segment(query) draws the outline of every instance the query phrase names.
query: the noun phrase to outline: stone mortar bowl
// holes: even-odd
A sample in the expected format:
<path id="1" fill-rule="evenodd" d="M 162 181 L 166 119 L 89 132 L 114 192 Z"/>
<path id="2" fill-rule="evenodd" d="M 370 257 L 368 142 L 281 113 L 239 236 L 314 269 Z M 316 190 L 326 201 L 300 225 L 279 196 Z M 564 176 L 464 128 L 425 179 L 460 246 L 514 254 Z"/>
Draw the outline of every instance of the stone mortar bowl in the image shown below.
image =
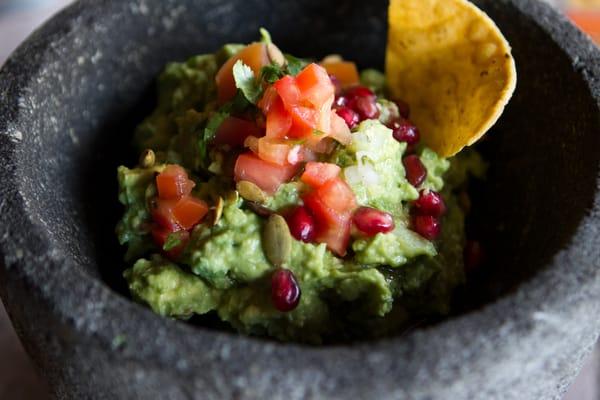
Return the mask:
<path id="1" fill-rule="evenodd" d="M 282 49 L 301 56 L 320 56 L 338 51 L 363 67 L 382 67 L 386 37 L 386 1 L 260 0 L 87 0 L 76 3 L 51 20 L 18 49 L 0 72 L 0 191 L 0 294 L 29 354 L 50 383 L 55 397 L 65 399 L 475 399 L 557 399 L 573 378 L 600 332 L 600 53 L 589 40 L 549 7 L 533 0 L 483 0 L 476 2 L 497 22 L 513 46 L 519 74 L 518 91 L 504 115 L 481 148 L 491 165 L 488 179 L 475 196 L 476 227 L 488 250 L 488 265 L 464 291 L 456 314 L 443 321 L 377 341 L 310 347 L 242 336 L 230 332 L 164 319 L 128 299 L 120 275 L 124 265 L 112 231 L 119 212 L 116 196 L 115 167 L 122 162 L 133 162 L 128 145 L 133 127 L 153 107 L 153 80 L 167 62 L 216 49 L 223 43 L 255 40 L 259 26 L 266 26 Z"/>

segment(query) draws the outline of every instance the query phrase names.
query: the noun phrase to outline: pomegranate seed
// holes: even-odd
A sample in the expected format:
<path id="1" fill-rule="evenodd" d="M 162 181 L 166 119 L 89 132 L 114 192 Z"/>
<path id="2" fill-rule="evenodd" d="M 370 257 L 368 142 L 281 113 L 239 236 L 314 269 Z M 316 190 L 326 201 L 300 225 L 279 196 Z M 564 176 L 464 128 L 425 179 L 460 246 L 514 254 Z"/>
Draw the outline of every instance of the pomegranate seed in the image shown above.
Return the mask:
<path id="1" fill-rule="evenodd" d="M 288 216 L 287 220 L 292 236 L 298 240 L 308 243 L 313 241 L 316 233 L 316 227 L 314 219 L 305 207 L 299 206 L 293 210 L 291 214 Z"/>
<path id="2" fill-rule="evenodd" d="M 343 96 L 336 96 L 333 104 L 333 108 L 337 108 L 346 107 L 348 103 L 349 102 L 347 97 Z"/>
<path id="3" fill-rule="evenodd" d="M 417 155 L 410 155 L 403 158 L 403 163 L 406 170 L 406 176 L 408 181 L 415 187 L 417 187 L 422 184 L 425 179 L 427 175 L 427 169 L 422 163 Z"/>
<path id="4" fill-rule="evenodd" d="M 414 206 L 417 212 L 422 215 L 429 215 L 435 217 L 440 217 L 445 214 L 446 210 L 446 206 L 444 201 L 441 195 L 435 191 L 425 190 L 420 191 L 420 197 L 414 202 Z"/>
<path id="5" fill-rule="evenodd" d="M 332 83 L 335 88 L 335 93 L 337 94 L 341 93 L 342 87 L 340 82 L 338 78 L 335 76 L 331 74 L 329 74 L 329 77 Z"/>
<path id="6" fill-rule="evenodd" d="M 340 108 L 336 110 L 337 114 L 344 119 L 344 120 L 349 128 L 352 129 L 357 126 L 360 121 L 360 117 L 359 116 L 356 112 L 351 109 L 347 107 L 340 107 Z"/>
<path id="7" fill-rule="evenodd" d="M 392 231 L 395 227 L 395 225 L 392 216 L 388 213 L 373 208 L 365 207 L 360 207 L 355 213 L 353 217 L 353 221 L 355 225 L 360 231 L 368 236 L 373 236 L 379 233 L 387 233 Z"/>
<path id="8" fill-rule="evenodd" d="M 293 272 L 287 269 L 278 269 L 273 274 L 271 278 L 271 294 L 273 304 L 278 311 L 285 312 L 291 311 L 296 308 L 299 302 L 301 295 L 301 291 Z"/>
<path id="9" fill-rule="evenodd" d="M 400 114 L 403 118 L 408 119 L 410 115 L 410 109 L 409 104 L 401 100 L 397 100 L 393 102 L 397 105 Z"/>
<path id="10" fill-rule="evenodd" d="M 361 120 L 370 119 L 375 119 L 379 117 L 380 112 L 377 106 L 376 102 L 374 98 L 362 97 L 358 97 L 352 101 L 352 107 L 359 115 Z"/>
<path id="11" fill-rule="evenodd" d="M 413 219 L 413 227 L 414 231 L 428 240 L 434 240 L 440 235 L 441 227 L 438 219 L 432 216 L 417 215 Z"/>
<path id="12" fill-rule="evenodd" d="M 390 122 L 389 126 L 393 131 L 393 135 L 395 139 L 399 142 L 405 142 L 409 145 L 414 145 L 418 143 L 420 139 L 420 134 L 418 128 L 407 119 L 397 119 Z"/>
<path id="13" fill-rule="evenodd" d="M 364 98 L 368 98 L 374 100 L 375 100 L 376 96 L 373 91 L 372 92 L 369 88 L 362 86 L 356 86 L 352 88 L 351 88 L 346 91 L 346 96 L 351 99 Z"/>
<path id="14" fill-rule="evenodd" d="M 465 269 L 467 272 L 471 272 L 477 269 L 481 264 L 484 258 L 484 252 L 482 247 L 479 241 L 468 240 L 465 245 L 463 254 L 464 260 Z"/>

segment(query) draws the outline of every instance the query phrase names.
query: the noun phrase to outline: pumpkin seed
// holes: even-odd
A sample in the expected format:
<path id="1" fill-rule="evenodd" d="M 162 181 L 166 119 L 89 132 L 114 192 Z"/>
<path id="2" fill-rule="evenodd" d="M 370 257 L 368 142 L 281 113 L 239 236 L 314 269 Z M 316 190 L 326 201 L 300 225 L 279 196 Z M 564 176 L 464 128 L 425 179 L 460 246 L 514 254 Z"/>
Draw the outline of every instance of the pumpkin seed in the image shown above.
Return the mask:
<path id="1" fill-rule="evenodd" d="M 156 156 L 153 150 L 149 149 L 145 149 L 142 153 L 139 160 L 139 165 L 143 168 L 150 168 L 154 166 L 156 160 Z"/>
<path id="2" fill-rule="evenodd" d="M 218 223 L 221 218 L 223 212 L 224 202 L 223 197 L 219 196 L 215 204 L 214 209 L 212 212 L 212 219 L 211 223 L 213 227 L 214 226 Z"/>
<path id="3" fill-rule="evenodd" d="M 237 190 L 242 198 L 246 200 L 259 203 L 263 203 L 267 200 L 267 196 L 264 191 L 261 190 L 258 186 L 251 182 L 247 181 L 239 181 L 236 186 Z"/>
<path id="4" fill-rule="evenodd" d="M 285 57 L 282 53 L 274 44 L 270 43 L 268 44 L 267 45 L 267 54 L 269 59 L 271 63 L 281 66 L 285 65 L 286 61 Z"/>
<path id="5" fill-rule="evenodd" d="M 269 218 L 265 226 L 263 234 L 263 245 L 266 257 L 275 267 L 281 267 L 288 263 L 291 257 L 292 245 L 292 238 L 287 223 L 283 217 L 277 214 L 273 214 Z"/>
<path id="6" fill-rule="evenodd" d="M 274 214 L 273 210 L 272 210 L 257 203 L 253 202 L 247 202 L 246 204 L 250 210 L 251 210 L 258 215 L 262 217 L 269 217 L 273 214 Z"/>

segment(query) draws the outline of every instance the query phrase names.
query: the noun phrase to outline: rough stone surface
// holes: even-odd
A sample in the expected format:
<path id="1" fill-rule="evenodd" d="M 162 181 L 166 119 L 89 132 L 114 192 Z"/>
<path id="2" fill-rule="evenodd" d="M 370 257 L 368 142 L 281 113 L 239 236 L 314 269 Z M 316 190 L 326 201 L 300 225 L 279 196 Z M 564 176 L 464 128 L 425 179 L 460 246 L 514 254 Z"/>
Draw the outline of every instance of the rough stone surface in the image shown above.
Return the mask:
<path id="1" fill-rule="evenodd" d="M 116 218 L 114 166 L 128 159 L 128 152 L 114 145 L 127 143 L 133 125 L 150 109 L 153 79 L 166 62 L 215 49 L 224 42 L 253 40 L 259 26 L 266 26 L 283 49 L 304 56 L 340 52 L 364 66 L 382 67 L 385 42 L 385 0 L 328 2 L 320 0 L 276 1 L 158 0 L 87 0 L 74 4 L 35 33 L 0 70 L 0 183 L 0 294 L 26 348 L 48 380 L 57 399 L 227 399 L 324 399 L 541 399 L 560 398 L 598 337 L 600 304 L 600 54 L 592 43 L 549 7 L 534 0 L 483 0 L 476 2 L 494 18 L 512 43 L 519 70 L 519 86 L 514 100 L 482 149 L 491 163 L 490 178 L 480 194 L 479 233 L 490 247 L 489 270 L 467 293 L 469 308 L 440 323 L 374 342 L 314 347 L 276 343 L 163 319 L 122 296 L 119 254 L 111 232 Z"/>

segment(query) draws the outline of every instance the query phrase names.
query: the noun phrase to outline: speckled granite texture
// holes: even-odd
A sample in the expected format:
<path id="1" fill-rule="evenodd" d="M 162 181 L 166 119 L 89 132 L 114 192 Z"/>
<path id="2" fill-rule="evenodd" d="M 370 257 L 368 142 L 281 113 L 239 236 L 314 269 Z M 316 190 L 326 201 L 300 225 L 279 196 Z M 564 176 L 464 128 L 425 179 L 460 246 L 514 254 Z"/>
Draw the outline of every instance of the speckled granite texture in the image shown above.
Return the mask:
<path id="1" fill-rule="evenodd" d="M 0 270 L 0 293 L 28 352 L 46 376 L 57 399 L 137 399 L 323 399 L 551 399 L 560 397 L 600 332 L 600 150 L 600 56 L 596 47 L 547 6 L 532 0 L 489 0 L 477 2 L 495 19 L 513 45 L 520 78 L 516 96 L 483 149 L 491 164 L 489 183 L 481 192 L 479 229 L 490 250 L 489 271 L 473 289 L 471 307 L 446 321 L 400 336 L 374 342 L 316 348 L 249 338 L 159 318 L 122 295 L 119 254 L 111 232 L 116 217 L 114 165 L 128 158 L 128 151 L 113 144 L 127 142 L 132 127 L 150 107 L 153 79 L 167 61 L 214 49 L 224 42 L 253 40 L 259 26 L 267 26 L 281 47 L 302 56 L 340 52 L 366 66 L 382 66 L 385 40 L 385 0 L 328 2 L 320 0 L 282 1 L 150 0 L 85 0 L 71 7 L 43 27 L 18 50 L 0 72 L 0 249 L 4 266 Z"/>

